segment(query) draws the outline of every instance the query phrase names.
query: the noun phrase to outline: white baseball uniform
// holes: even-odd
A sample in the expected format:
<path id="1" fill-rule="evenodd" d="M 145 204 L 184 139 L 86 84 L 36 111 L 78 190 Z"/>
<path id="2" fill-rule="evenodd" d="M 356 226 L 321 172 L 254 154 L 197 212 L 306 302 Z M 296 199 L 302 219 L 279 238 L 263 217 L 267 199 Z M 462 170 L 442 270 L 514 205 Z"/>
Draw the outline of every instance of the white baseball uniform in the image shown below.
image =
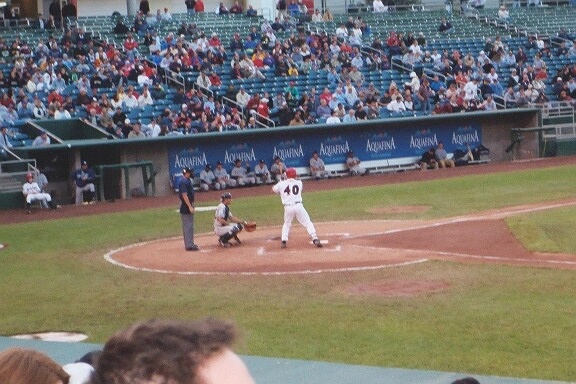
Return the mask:
<path id="1" fill-rule="evenodd" d="M 52 200 L 50 194 L 42 192 L 40 188 L 36 182 L 27 182 L 23 184 L 23 193 L 26 198 L 27 205 L 35 201 L 45 201 L 49 203 Z"/>
<path id="2" fill-rule="evenodd" d="M 311 220 L 308 213 L 303 205 L 302 196 L 303 184 L 301 180 L 291 178 L 280 181 L 271 188 L 273 192 L 280 195 L 284 208 L 284 221 L 281 238 L 282 241 L 287 241 L 294 217 L 296 218 L 300 224 L 304 226 L 311 237 L 314 241 L 318 239 L 314 225 Z"/>

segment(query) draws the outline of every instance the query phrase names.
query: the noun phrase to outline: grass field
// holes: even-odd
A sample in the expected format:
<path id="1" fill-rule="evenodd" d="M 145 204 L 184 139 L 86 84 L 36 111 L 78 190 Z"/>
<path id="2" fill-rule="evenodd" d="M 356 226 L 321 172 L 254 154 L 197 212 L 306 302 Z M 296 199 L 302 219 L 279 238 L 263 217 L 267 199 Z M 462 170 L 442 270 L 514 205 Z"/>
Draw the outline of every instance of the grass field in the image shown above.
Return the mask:
<path id="1" fill-rule="evenodd" d="M 10 243 L 9 247 L 0 252 L 0 332 L 4 335 L 52 330 L 78 331 L 88 334 L 91 342 L 103 342 L 113 331 L 138 319 L 157 317 L 193 319 L 210 315 L 235 320 L 244 331 L 244 341 L 238 350 L 243 354 L 307 359 L 368 365 L 468 372 L 480 374 L 572 381 L 576 379 L 576 299 L 576 272 L 568 270 L 460 263 L 437 261 L 395 269 L 299 276 L 174 276 L 124 270 L 106 263 L 101 255 L 110 249 L 140 241 L 180 235 L 180 220 L 173 207 L 132 212 L 30 223 L 0 227 L 0 243 Z M 306 207 L 315 221 L 390 219 L 429 219 L 483 211 L 488 209 L 574 197 L 576 165 L 549 169 L 466 177 L 433 181 L 311 193 L 305 195 Z M 507 219 L 508 224 L 529 249 L 576 254 L 576 237 L 572 233 L 576 223 L 576 208 L 540 212 Z M 351 294 L 350 288 L 360 284 L 378 284 L 387 281 L 425 281 L 442 283 L 450 288 L 433 293 L 408 297 L 389 297 Z M 281 225 L 281 209 L 275 196 L 235 199 L 232 211 L 240 217 L 249 216 L 264 225 Z M 422 205 L 431 207 L 420 212 L 383 215 L 370 213 L 375 207 Z M 197 214 L 197 232 L 211 232 L 212 213 Z"/>

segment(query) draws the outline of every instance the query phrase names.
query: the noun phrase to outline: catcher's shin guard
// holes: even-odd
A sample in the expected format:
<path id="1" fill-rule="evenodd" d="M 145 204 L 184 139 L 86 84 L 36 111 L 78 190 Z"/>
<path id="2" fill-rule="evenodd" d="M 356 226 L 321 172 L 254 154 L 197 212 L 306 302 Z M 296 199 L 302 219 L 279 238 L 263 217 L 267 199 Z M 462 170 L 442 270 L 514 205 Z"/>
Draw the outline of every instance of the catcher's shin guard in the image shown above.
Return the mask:
<path id="1" fill-rule="evenodd" d="M 226 243 L 230 241 L 234 236 L 236 234 L 232 233 L 229 232 L 219 237 L 219 241 L 222 243 Z"/>

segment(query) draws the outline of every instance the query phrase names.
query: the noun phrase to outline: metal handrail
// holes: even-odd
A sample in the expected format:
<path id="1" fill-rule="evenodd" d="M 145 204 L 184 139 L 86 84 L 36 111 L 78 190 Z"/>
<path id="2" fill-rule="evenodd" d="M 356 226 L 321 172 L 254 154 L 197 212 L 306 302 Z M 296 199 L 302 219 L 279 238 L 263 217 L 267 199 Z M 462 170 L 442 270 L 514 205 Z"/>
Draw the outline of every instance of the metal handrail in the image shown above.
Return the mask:
<path id="1" fill-rule="evenodd" d="M 276 126 L 275 122 L 271 119 L 261 114 L 260 114 L 256 111 L 252 111 L 252 114 L 255 118 L 255 122 L 265 128 L 274 127 Z M 272 125 L 266 124 L 259 120 L 264 120 L 270 123 Z"/>
<path id="2" fill-rule="evenodd" d="M 240 110 L 243 116 L 244 114 L 245 116 L 245 108 L 240 104 L 238 102 L 224 96 L 222 97 L 222 101 L 223 105 L 225 103 L 228 105 L 234 106 Z"/>

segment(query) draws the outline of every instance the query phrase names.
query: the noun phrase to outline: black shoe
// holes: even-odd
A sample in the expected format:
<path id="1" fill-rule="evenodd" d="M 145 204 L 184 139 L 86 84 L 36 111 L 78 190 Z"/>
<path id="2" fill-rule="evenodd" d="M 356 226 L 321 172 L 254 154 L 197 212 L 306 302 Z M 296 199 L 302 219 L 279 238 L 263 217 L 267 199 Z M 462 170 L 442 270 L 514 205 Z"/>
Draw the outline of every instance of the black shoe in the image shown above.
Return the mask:
<path id="1" fill-rule="evenodd" d="M 193 247 L 186 248 L 186 251 L 198 251 L 200 250 L 198 246 L 196 245 L 191 246 Z"/>
<path id="2" fill-rule="evenodd" d="M 281 244 L 281 248 L 283 249 L 287 248 L 287 243 L 286 241 L 282 241 Z"/>
<path id="3" fill-rule="evenodd" d="M 314 239 L 313 242 L 314 245 L 319 248 L 322 248 L 323 246 L 320 240 L 318 239 Z"/>

